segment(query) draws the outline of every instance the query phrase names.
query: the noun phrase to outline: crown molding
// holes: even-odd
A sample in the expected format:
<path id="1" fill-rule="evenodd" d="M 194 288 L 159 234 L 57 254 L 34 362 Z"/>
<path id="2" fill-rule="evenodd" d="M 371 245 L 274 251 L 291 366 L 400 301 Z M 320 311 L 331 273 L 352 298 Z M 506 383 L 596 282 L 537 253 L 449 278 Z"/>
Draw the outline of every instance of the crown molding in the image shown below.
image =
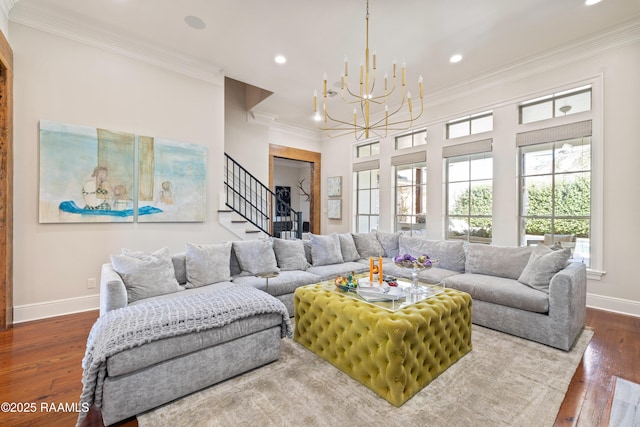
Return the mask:
<path id="1" fill-rule="evenodd" d="M 429 106 L 435 106 L 453 101 L 507 82 L 517 81 L 598 55 L 607 51 L 619 48 L 640 42 L 640 18 L 634 18 L 626 23 L 590 37 L 562 45 L 558 47 L 513 63 L 513 64 L 479 75 L 475 78 L 469 79 L 462 83 L 442 88 L 429 94 Z"/>
<path id="2" fill-rule="evenodd" d="M 27 26 L 35 29 L 123 56 L 213 84 L 224 85 L 224 76 L 222 66 L 197 60 L 191 57 L 172 51 L 160 49 L 156 46 L 138 41 L 121 37 L 113 33 L 98 30 L 92 27 L 86 26 L 23 3 L 19 7 L 12 10 L 10 16 L 12 22 Z M 0 0 L 0 2 L 15 2 L 19 0 Z"/>

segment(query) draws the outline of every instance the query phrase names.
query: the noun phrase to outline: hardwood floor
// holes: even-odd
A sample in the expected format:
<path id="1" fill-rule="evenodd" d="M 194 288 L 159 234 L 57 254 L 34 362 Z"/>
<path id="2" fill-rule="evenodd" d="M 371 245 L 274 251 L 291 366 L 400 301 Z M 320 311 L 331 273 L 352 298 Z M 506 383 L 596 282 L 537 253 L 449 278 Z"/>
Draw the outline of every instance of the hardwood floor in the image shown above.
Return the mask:
<path id="1" fill-rule="evenodd" d="M 99 312 L 92 311 L 16 325 L 12 330 L 0 332 L 0 402 L 10 402 L 9 411 L 3 406 L 0 415 L 0 426 L 43 426 L 74 425 L 78 415 L 73 410 L 77 405 L 81 389 L 81 362 L 85 349 L 86 337 Z M 640 384 L 640 318 L 627 316 L 588 308 L 586 324 L 594 329 L 595 333 L 573 378 L 555 423 L 556 426 L 607 426 L 616 376 L 635 382 Z M 102 426 L 100 414 L 93 411 L 83 425 L 87 427 Z M 131 419 L 116 425 L 129 427 L 137 425 L 137 420 Z"/>

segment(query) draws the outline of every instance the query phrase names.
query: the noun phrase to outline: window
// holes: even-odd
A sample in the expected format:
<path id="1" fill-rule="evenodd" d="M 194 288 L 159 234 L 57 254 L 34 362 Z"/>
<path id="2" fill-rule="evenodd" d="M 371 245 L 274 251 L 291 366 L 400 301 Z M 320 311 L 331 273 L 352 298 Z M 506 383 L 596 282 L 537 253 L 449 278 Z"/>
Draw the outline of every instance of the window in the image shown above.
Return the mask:
<path id="1" fill-rule="evenodd" d="M 380 142 L 373 142 L 354 147 L 356 151 L 355 156 L 356 158 L 360 158 L 378 155 L 380 154 Z"/>
<path id="2" fill-rule="evenodd" d="M 378 228 L 379 220 L 379 164 L 376 168 L 357 170 L 358 164 L 354 164 L 354 202 L 355 220 L 354 229 L 358 232 L 368 232 Z M 361 167 L 366 165 L 360 164 Z"/>
<path id="3" fill-rule="evenodd" d="M 427 190 L 426 163 L 423 162 L 414 164 L 396 166 L 395 179 L 395 231 L 407 231 L 411 234 L 415 231 L 425 230 L 426 216 L 426 199 Z"/>
<path id="4" fill-rule="evenodd" d="M 448 157 L 446 161 L 447 203 L 447 213 L 446 217 L 447 229 L 447 239 L 460 239 L 472 242 L 491 243 L 492 231 L 493 185 L 493 160 L 491 151 L 471 154 L 466 154 L 458 156 Z"/>
<path id="5" fill-rule="evenodd" d="M 426 129 L 395 137 L 395 146 L 396 150 L 414 147 L 420 145 L 425 145 L 426 143 L 427 132 Z"/>
<path id="6" fill-rule="evenodd" d="M 493 130 L 493 114 L 492 110 L 487 112 L 480 113 L 473 115 L 464 117 L 449 121 L 446 126 L 446 139 L 456 138 L 484 132 L 488 132 Z"/>
<path id="7" fill-rule="evenodd" d="M 473 242 L 490 243 L 492 235 L 493 189 L 493 139 L 486 139 L 467 143 L 447 146 L 443 147 L 443 156 L 446 160 L 446 222 L 447 226 L 446 239 L 458 239 Z"/>
<path id="8" fill-rule="evenodd" d="M 557 117 L 564 116 L 591 110 L 591 85 L 587 85 L 569 90 L 556 93 L 524 102 L 519 106 L 520 114 L 520 123 L 524 124 Z"/>
<path id="9" fill-rule="evenodd" d="M 520 229 L 521 243 L 534 244 L 539 243 L 572 248 L 574 258 L 584 262 L 589 267 L 590 253 L 591 160 L 591 135 L 582 137 L 522 146 L 520 148 L 520 181 L 521 185 L 520 220 Z"/>

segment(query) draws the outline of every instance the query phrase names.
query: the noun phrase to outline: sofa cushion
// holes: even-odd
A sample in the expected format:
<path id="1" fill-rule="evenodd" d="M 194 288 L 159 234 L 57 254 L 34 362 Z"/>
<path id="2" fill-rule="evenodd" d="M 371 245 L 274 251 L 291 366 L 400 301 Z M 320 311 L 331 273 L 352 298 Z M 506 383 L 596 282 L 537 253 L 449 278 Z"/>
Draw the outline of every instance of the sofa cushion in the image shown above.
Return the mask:
<path id="1" fill-rule="evenodd" d="M 393 258 L 399 255 L 399 240 L 400 232 L 391 233 L 387 232 L 376 231 L 376 235 L 377 239 L 380 243 L 384 250 L 384 257 Z"/>
<path id="2" fill-rule="evenodd" d="M 452 276 L 443 280 L 445 286 L 469 293 L 473 300 L 478 300 L 532 312 L 543 313 L 547 313 L 549 309 L 549 297 L 546 293 L 536 290 L 513 279 L 477 274 L 472 274 L 466 273 Z"/>
<path id="3" fill-rule="evenodd" d="M 360 259 L 360 255 L 357 249 L 351 233 L 338 234 L 340 242 L 341 251 L 344 262 L 355 261 Z"/>
<path id="4" fill-rule="evenodd" d="M 542 245 L 537 245 L 531 254 L 528 262 L 518 279 L 518 281 L 535 289 L 548 293 L 550 280 L 556 273 L 565 268 L 571 256 L 571 250 L 567 248 L 560 250 L 553 250 L 546 246 Z"/>
<path id="5" fill-rule="evenodd" d="M 233 241 L 233 250 L 237 258 L 240 267 L 243 275 L 254 275 L 258 274 L 276 272 L 281 271 L 278 267 L 271 240 L 248 240 L 244 241 Z"/>
<path id="6" fill-rule="evenodd" d="M 352 234 L 356 247 L 361 258 L 377 257 L 384 256 L 385 251 L 382 245 L 378 240 L 375 232 L 370 232 L 368 233 L 352 233 Z"/>
<path id="7" fill-rule="evenodd" d="M 304 249 L 304 243 L 300 240 L 286 240 L 275 238 L 273 241 L 273 249 L 277 262 L 277 264 L 281 271 L 305 270 L 310 266 L 306 259 Z"/>
<path id="8" fill-rule="evenodd" d="M 186 252 L 179 252 L 171 256 L 175 272 L 175 276 L 177 280 L 180 285 L 184 285 L 187 283 L 186 260 Z"/>
<path id="9" fill-rule="evenodd" d="M 399 254 L 410 254 L 416 257 L 420 255 L 427 254 L 431 259 L 438 260 L 437 267 L 461 273 L 465 272 L 465 261 L 464 242 L 460 241 L 432 240 L 427 240 L 421 237 L 414 237 L 401 234 L 399 238 Z"/>
<path id="10" fill-rule="evenodd" d="M 276 297 L 293 293 L 297 287 L 317 283 L 321 280 L 318 276 L 307 271 L 281 271 L 277 277 L 269 278 L 268 289 L 266 285 L 266 279 L 254 276 L 243 276 L 234 278 L 233 283 L 238 284 L 244 284 L 249 285 L 266 292 Z M 292 311 L 290 314 L 293 315 Z"/>
<path id="11" fill-rule="evenodd" d="M 335 233 L 328 235 L 318 235 L 310 234 L 311 247 L 312 263 L 313 266 L 318 266 L 336 264 L 342 263 L 343 261 L 339 236 Z"/>
<path id="12" fill-rule="evenodd" d="M 111 262 L 114 268 L 122 278 L 126 288 L 128 303 L 160 295 L 177 292 L 183 289 L 179 285 L 175 275 L 175 272 L 169 249 L 165 247 L 152 253 L 123 249 L 121 255 L 111 255 Z"/>
<path id="13" fill-rule="evenodd" d="M 345 263 L 319 266 L 312 266 L 306 271 L 315 275 L 318 277 L 318 282 L 321 281 L 335 279 L 338 275 L 347 276 L 353 272 L 356 274 L 361 273 L 368 272 L 369 268 L 368 262 L 367 264 L 357 262 L 343 262 Z"/>
<path id="14" fill-rule="evenodd" d="M 230 265 L 231 243 L 211 244 L 195 244 L 188 242 L 186 244 L 186 263 L 187 283 L 186 288 L 194 288 L 219 282 L 231 280 Z"/>
<path id="15" fill-rule="evenodd" d="M 465 273 L 483 274 L 493 276 L 503 277 L 518 280 L 529 260 L 533 247 L 505 247 L 481 244 L 479 243 L 472 243 L 468 245 L 465 266 Z"/>

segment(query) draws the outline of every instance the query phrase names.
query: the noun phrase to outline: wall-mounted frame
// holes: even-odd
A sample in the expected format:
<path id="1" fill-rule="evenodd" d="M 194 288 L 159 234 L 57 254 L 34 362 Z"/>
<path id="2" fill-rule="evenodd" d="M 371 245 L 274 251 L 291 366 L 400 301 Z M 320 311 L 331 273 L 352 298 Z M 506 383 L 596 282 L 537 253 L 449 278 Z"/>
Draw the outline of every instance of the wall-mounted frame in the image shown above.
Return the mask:
<path id="1" fill-rule="evenodd" d="M 40 143 L 40 176 L 39 223 L 114 222 L 203 222 L 206 218 L 206 169 L 207 147 L 111 130 L 41 120 L 39 125 Z"/>
<path id="2" fill-rule="evenodd" d="M 327 205 L 328 219 L 341 219 L 341 199 L 329 199 Z"/>
<path id="3" fill-rule="evenodd" d="M 327 180 L 327 193 L 328 197 L 341 197 L 341 185 L 342 177 L 340 176 L 335 176 L 333 177 L 328 177 Z"/>

